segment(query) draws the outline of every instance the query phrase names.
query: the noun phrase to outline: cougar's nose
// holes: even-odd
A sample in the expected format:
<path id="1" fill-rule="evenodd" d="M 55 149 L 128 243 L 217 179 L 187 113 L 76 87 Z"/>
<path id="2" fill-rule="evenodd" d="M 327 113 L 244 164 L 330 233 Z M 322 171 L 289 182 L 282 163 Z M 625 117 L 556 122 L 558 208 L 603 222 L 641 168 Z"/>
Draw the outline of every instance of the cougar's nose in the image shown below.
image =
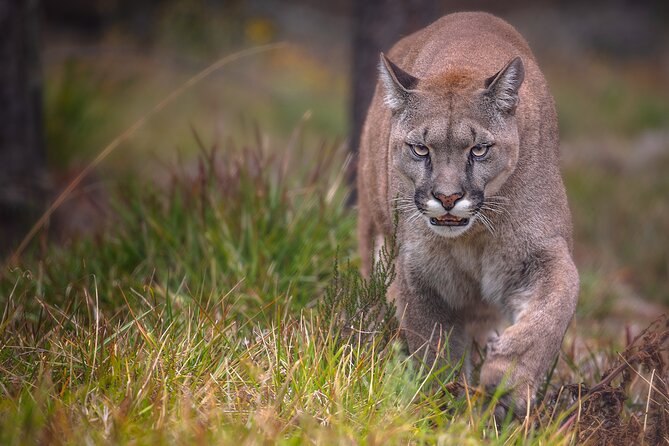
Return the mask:
<path id="1" fill-rule="evenodd" d="M 455 193 L 448 196 L 442 193 L 438 192 L 433 192 L 433 196 L 440 201 L 444 208 L 449 211 L 453 208 L 456 202 L 464 196 L 464 194 L 460 192 L 461 193 Z"/>

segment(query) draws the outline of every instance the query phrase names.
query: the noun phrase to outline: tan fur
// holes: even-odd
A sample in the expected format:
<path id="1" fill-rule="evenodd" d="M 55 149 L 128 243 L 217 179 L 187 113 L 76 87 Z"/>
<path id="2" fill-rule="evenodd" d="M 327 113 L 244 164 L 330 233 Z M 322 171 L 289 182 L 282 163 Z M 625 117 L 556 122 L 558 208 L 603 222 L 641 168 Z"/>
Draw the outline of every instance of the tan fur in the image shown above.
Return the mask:
<path id="1" fill-rule="evenodd" d="M 480 79 L 476 79 L 475 74 L 469 71 L 460 69 L 455 69 L 453 70 L 437 74 L 432 78 L 427 79 L 421 86 L 423 89 L 448 93 L 456 92 L 459 90 L 475 89 L 480 81 Z"/>
<path id="2" fill-rule="evenodd" d="M 578 289 L 578 275 L 571 258 L 571 219 L 559 168 L 557 119 L 552 96 L 527 44 L 511 25 L 486 13 L 461 13 L 445 16 L 426 28 L 397 42 L 380 66 L 383 81 L 378 84 L 362 134 L 358 168 L 359 214 L 358 235 L 363 274 L 369 274 L 375 240 L 392 234 L 395 210 L 399 216 L 397 234 L 400 253 L 396 261 L 397 275 L 389 297 L 395 300 L 401 328 L 411 350 L 429 362 L 446 360 L 445 346 L 452 361 L 465 357 L 471 343 L 471 326 L 476 325 L 485 330 L 493 327 L 497 319 L 507 318 L 512 324 L 490 342 L 481 374 L 481 385 L 490 389 L 504 382 L 510 386 L 513 406 L 520 412 L 526 407 L 528 394 L 533 395 L 557 353 L 576 304 Z M 480 213 L 463 232 L 450 237 L 451 228 L 434 228 L 423 215 L 416 218 L 417 207 L 427 208 L 434 193 L 445 195 L 463 191 L 471 202 L 482 206 Z M 481 140 L 494 142 L 485 161 L 470 161 L 469 149 Z M 408 143 L 430 147 L 429 164 L 411 156 Z M 490 221 L 492 228 L 486 228 L 482 220 Z M 402 70 L 411 76 L 402 78 Z"/>

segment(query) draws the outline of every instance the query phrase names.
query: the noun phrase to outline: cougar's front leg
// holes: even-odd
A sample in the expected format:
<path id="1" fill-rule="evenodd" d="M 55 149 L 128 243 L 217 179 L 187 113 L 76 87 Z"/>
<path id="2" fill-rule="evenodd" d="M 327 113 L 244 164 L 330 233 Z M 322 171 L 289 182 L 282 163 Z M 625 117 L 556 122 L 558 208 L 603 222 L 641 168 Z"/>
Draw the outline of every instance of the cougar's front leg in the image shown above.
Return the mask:
<path id="1" fill-rule="evenodd" d="M 515 322 L 487 346 L 487 355 L 481 371 L 481 385 L 489 391 L 493 391 L 500 384 L 511 392 L 506 395 L 506 405 L 512 407 L 516 415 L 523 416 L 538 387 L 558 353 L 566 330 L 575 310 L 578 295 L 579 283 L 578 274 L 565 240 L 559 239 L 542 251 L 538 270 L 533 275 L 536 279 L 528 293 L 520 293 L 515 296 L 508 296 L 507 304 L 516 310 L 513 318 Z"/>
<path id="2" fill-rule="evenodd" d="M 401 270 L 391 288 L 390 293 L 395 302 L 397 315 L 401 331 L 407 342 L 410 353 L 429 367 L 434 366 L 435 370 L 444 370 L 447 374 L 464 357 L 469 344 L 469 337 L 454 311 L 440 297 L 426 293 L 420 293 L 405 280 Z"/>

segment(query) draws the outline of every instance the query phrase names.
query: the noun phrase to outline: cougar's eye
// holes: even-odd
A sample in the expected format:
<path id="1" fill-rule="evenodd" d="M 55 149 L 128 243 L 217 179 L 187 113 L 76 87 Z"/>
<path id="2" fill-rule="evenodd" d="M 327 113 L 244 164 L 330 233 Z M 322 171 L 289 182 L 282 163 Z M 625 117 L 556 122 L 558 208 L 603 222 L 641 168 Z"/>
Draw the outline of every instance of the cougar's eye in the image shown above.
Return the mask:
<path id="1" fill-rule="evenodd" d="M 429 150 L 426 146 L 419 144 L 412 144 L 410 145 L 412 153 L 417 157 L 422 158 L 426 158 L 429 154 Z"/>
<path id="2" fill-rule="evenodd" d="M 485 144 L 477 144 L 471 148 L 470 152 L 473 158 L 482 158 L 488 153 L 490 146 L 491 145 Z"/>

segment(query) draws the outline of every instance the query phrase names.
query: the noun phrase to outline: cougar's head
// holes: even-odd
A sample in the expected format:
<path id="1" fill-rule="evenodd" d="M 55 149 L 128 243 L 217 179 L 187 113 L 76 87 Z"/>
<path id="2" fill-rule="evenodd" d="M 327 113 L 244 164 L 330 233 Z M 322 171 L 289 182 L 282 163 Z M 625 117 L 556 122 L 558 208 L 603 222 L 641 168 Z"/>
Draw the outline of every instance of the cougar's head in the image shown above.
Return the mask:
<path id="1" fill-rule="evenodd" d="M 479 76 L 465 70 L 449 70 L 438 76 L 419 79 L 404 71 L 381 54 L 380 75 L 385 88 L 385 103 L 392 111 L 392 127 L 390 139 L 391 158 L 394 167 L 413 183 L 413 190 L 403 190 L 404 196 L 397 197 L 399 208 L 418 218 L 410 219 L 427 225 L 437 234 L 447 237 L 458 237 L 477 223 L 493 231 L 486 211 L 501 212 L 504 198 L 496 194 L 515 169 L 519 152 L 519 140 L 515 114 L 519 99 L 519 90 L 524 78 L 524 65 L 518 56 L 491 77 Z M 491 74 L 500 67 L 491 67 Z"/>

